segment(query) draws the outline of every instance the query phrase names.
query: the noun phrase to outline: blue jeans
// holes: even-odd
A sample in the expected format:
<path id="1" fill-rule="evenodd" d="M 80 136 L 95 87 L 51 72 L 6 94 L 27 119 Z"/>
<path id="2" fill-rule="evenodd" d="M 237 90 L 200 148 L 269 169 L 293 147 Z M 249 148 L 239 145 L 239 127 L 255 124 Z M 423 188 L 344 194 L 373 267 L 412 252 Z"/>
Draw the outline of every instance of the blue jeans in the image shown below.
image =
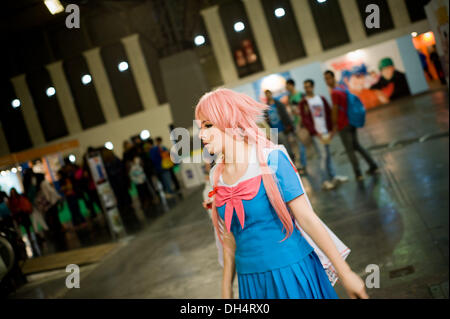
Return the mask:
<path id="1" fill-rule="evenodd" d="M 326 145 L 322 143 L 319 137 L 313 135 L 312 140 L 313 145 L 317 152 L 319 158 L 320 164 L 321 178 L 322 182 L 329 180 L 329 181 L 333 180 L 336 175 L 334 166 L 331 155 L 330 144 Z"/>
<path id="2" fill-rule="evenodd" d="M 298 144 L 300 157 L 300 162 L 303 169 L 306 168 L 307 160 L 306 148 L 302 142 L 300 140 L 295 132 L 286 133 L 284 132 L 278 132 L 278 140 L 279 144 L 283 144 L 285 146 L 288 153 L 292 160 L 296 159 L 295 158 L 294 154 L 291 147 L 289 140 L 291 137 L 295 142 L 297 146 Z"/>
<path id="3" fill-rule="evenodd" d="M 300 161 L 302 168 L 306 168 L 307 164 L 307 156 L 306 149 L 305 145 L 301 142 L 299 138 L 297 136 L 296 141 L 298 141 L 299 152 L 300 156 Z"/>
<path id="4" fill-rule="evenodd" d="M 172 187 L 172 181 L 171 174 L 169 170 L 160 170 L 162 171 L 158 172 L 158 176 L 163 186 L 165 192 L 172 194 L 174 193 Z"/>

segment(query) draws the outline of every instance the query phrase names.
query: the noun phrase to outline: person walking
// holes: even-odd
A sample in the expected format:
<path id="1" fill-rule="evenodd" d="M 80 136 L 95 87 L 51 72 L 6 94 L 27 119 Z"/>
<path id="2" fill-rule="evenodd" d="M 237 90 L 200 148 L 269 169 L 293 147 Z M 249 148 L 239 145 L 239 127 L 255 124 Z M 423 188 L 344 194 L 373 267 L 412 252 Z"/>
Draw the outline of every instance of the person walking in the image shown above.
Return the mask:
<path id="1" fill-rule="evenodd" d="M 25 230 L 31 247 L 33 252 L 33 256 L 40 256 L 40 251 L 37 245 L 34 235 L 32 231 L 32 223 L 30 217 L 34 208 L 26 196 L 19 194 L 15 188 L 11 188 L 8 203 L 10 211 L 11 211 L 13 220 L 20 226 L 22 226 Z"/>
<path id="2" fill-rule="evenodd" d="M 36 188 L 35 205 L 38 210 L 43 214 L 49 229 L 50 239 L 52 241 L 57 252 L 64 251 L 67 249 L 67 245 L 66 241 L 64 228 L 59 218 L 59 207 L 61 203 L 62 197 L 50 183 L 45 178 L 41 173 L 36 176 Z"/>
<path id="3" fill-rule="evenodd" d="M 349 250 L 314 212 L 298 173 L 285 148 L 270 142 L 256 124 L 256 120 L 268 107 L 243 94 L 226 89 L 218 89 L 203 96 L 195 108 L 195 120 L 200 124 L 199 137 L 210 154 L 218 154 L 217 164 L 210 170 L 210 183 L 213 189 L 208 195 L 209 199 L 203 203 L 203 207 L 211 207 L 213 224 L 223 248 L 222 298 L 233 298 L 233 278 L 238 277 L 239 299 L 338 299 L 333 286 L 338 278 L 350 298 L 368 298 L 363 280 L 355 273 L 345 261 Z"/>
<path id="4" fill-rule="evenodd" d="M 366 173 L 369 175 L 374 175 L 379 173 L 379 169 L 378 166 L 367 150 L 362 147 L 358 140 L 357 128 L 349 122 L 348 110 L 351 106 L 348 102 L 348 92 L 345 88 L 338 86 L 333 71 L 327 70 L 324 74 L 325 82 L 330 89 L 333 106 L 332 110 L 333 128 L 331 133 L 333 137 L 338 132 L 345 149 L 353 168 L 357 181 L 362 181 L 364 177 L 361 171 L 358 159 L 355 152 L 359 152 L 369 166 L 369 168 Z"/>
<path id="5" fill-rule="evenodd" d="M 163 160 L 161 152 L 161 148 L 157 145 L 154 145 L 153 139 L 149 139 L 148 141 L 151 147 L 149 152 L 151 161 L 154 165 L 156 172 L 158 178 L 163 186 L 166 198 L 170 199 L 174 197 L 174 193 L 172 185 L 172 180 L 170 172 L 168 168 L 163 168 L 162 164 Z M 167 163 L 167 157 L 165 161 Z"/>
<path id="6" fill-rule="evenodd" d="M 331 109 L 326 99 L 322 96 L 315 94 L 314 89 L 315 84 L 313 80 L 309 79 L 304 81 L 304 89 L 306 94 L 299 104 L 300 112 L 303 124 L 309 132 L 312 138 L 313 145 L 317 152 L 319 159 L 322 184 L 322 188 L 326 190 L 334 189 L 339 183 L 348 181 L 348 178 L 343 176 L 336 176 L 335 169 L 331 154 L 330 145 L 332 137 L 330 133 L 332 130 L 332 126 Z"/>
<path id="7" fill-rule="evenodd" d="M 299 105 L 300 101 L 304 98 L 304 94 L 301 92 L 296 90 L 296 82 L 292 79 L 288 79 L 286 82 L 286 89 L 288 93 L 289 100 L 289 104 L 291 108 L 292 117 L 293 119 L 294 129 L 298 135 L 303 128 L 301 118 L 299 111 Z M 306 147 L 300 136 L 297 142 L 298 142 L 301 168 L 299 170 L 299 174 L 302 175 L 306 174 L 307 162 L 307 154 Z"/>
<path id="8" fill-rule="evenodd" d="M 266 121 L 272 129 L 277 129 L 278 136 L 278 140 L 279 144 L 283 144 L 286 148 L 288 152 L 290 157 L 295 161 L 295 156 L 290 145 L 289 139 L 290 137 L 296 139 L 294 124 L 286 109 L 285 105 L 279 101 L 273 98 L 273 93 L 269 90 L 265 90 L 266 101 L 269 108 L 265 112 Z"/>

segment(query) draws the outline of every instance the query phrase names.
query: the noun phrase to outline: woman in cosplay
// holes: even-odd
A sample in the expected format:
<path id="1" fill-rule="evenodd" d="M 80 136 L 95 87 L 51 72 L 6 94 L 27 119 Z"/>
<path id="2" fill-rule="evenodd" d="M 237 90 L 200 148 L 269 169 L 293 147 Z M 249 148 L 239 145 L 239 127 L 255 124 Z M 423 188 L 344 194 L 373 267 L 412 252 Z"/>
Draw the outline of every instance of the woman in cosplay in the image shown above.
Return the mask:
<path id="1" fill-rule="evenodd" d="M 288 298 L 301 299 L 333 299 L 338 298 L 333 286 L 338 278 L 351 298 L 368 298 L 361 278 L 351 270 L 345 260 L 349 250 L 321 221 L 314 212 L 302 185 L 301 180 L 284 147 L 273 144 L 255 122 L 262 117 L 267 106 L 259 103 L 247 96 L 227 89 L 218 89 L 203 96 L 196 107 L 195 116 L 200 129 L 199 136 L 210 154 L 215 154 L 219 157 L 210 172 L 210 182 L 213 187 L 208 200 L 203 203 L 204 207 L 212 208 L 212 219 L 219 239 L 223 247 L 223 267 L 222 298 L 233 298 L 232 285 L 236 270 L 238 278 L 240 299 L 284 299 Z"/>

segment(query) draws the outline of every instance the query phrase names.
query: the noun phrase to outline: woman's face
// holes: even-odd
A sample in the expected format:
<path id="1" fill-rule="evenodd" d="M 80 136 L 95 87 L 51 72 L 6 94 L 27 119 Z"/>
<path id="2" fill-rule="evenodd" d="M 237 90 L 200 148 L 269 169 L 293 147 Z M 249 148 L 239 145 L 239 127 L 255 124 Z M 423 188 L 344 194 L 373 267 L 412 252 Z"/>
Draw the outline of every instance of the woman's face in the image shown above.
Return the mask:
<path id="1" fill-rule="evenodd" d="M 199 133 L 199 137 L 202 141 L 205 147 L 210 154 L 218 154 L 224 152 L 225 140 L 226 140 L 225 133 L 218 128 L 214 126 L 212 122 L 206 119 L 201 119 L 199 122 L 200 129 Z"/>

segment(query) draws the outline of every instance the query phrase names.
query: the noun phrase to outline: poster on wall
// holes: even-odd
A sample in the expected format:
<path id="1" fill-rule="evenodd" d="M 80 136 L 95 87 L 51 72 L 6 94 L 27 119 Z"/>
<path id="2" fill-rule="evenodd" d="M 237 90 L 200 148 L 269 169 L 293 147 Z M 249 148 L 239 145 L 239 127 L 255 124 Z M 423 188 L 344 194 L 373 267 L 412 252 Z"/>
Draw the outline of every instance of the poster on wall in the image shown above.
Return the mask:
<path id="1" fill-rule="evenodd" d="M 255 92 L 255 96 L 256 96 L 259 102 L 266 103 L 265 91 L 269 89 L 272 93 L 274 98 L 278 100 L 286 105 L 288 104 L 288 95 L 286 89 L 286 81 L 291 78 L 290 72 L 283 72 L 269 75 L 262 78 L 254 82 L 253 83 L 253 88 Z"/>
<path id="2" fill-rule="evenodd" d="M 369 109 L 389 102 L 399 98 L 412 95 L 408 84 L 402 59 L 397 44 L 394 39 L 378 45 L 353 51 L 339 57 L 328 60 L 324 64 L 324 70 L 328 69 L 334 72 L 340 85 L 344 86 L 352 93 L 358 96 L 366 108 Z"/>

